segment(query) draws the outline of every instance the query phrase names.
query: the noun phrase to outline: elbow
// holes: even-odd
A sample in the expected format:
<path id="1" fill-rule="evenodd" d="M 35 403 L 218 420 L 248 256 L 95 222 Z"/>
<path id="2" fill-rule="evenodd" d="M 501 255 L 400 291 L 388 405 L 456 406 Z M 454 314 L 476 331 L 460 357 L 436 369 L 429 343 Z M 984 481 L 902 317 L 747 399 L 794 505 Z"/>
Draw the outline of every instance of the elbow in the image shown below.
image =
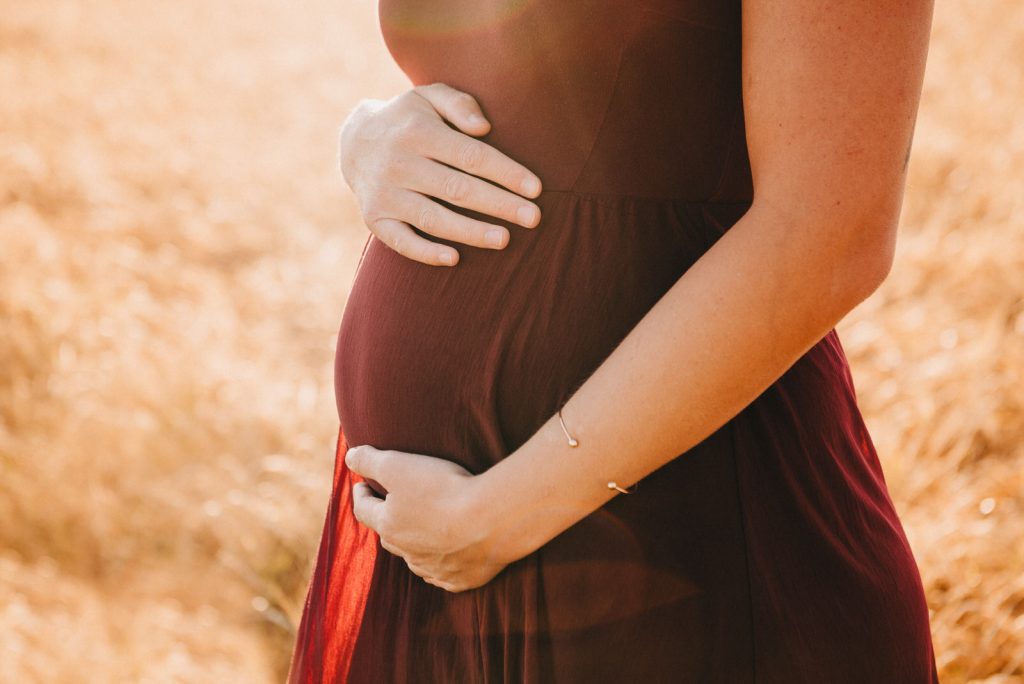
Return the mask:
<path id="1" fill-rule="evenodd" d="M 776 200 L 765 192 L 759 199 L 755 193 L 755 207 L 748 213 L 773 226 L 776 244 L 792 245 L 790 272 L 801 272 L 802 276 L 795 279 L 808 299 L 821 312 L 827 311 L 828 318 L 840 318 L 874 293 L 888 277 L 893 267 L 901 201 L 900 193 L 861 194 L 857 197 L 844 196 L 841 201 L 802 203 Z"/>
<path id="2" fill-rule="evenodd" d="M 844 232 L 843 248 L 838 256 L 838 262 L 843 266 L 836 270 L 833 291 L 845 308 L 852 309 L 870 296 L 885 282 L 892 270 L 894 262 L 897 230 L 899 219 L 898 212 L 878 212 L 851 223 Z"/>
<path id="3" fill-rule="evenodd" d="M 890 244 L 876 250 L 869 266 L 865 267 L 863 277 L 863 298 L 866 298 L 872 294 L 885 282 L 892 270 L 894 262 L 895 240 L 893 239 Z M 894 229 L 891 236 L 896 237 Z"/>

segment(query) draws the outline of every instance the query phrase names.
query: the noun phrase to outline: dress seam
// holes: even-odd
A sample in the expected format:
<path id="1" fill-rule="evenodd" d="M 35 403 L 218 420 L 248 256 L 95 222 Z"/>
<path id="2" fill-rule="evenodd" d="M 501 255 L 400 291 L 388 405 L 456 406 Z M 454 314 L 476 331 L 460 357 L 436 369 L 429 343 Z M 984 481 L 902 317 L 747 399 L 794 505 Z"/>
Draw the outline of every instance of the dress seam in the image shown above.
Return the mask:
<path id="1" fill-rule="evenodd" d="M 627 47 L 630 42 L 635 25 L 625 32 L 618 47 L 618 53 L 615 73 L 611 81 L 608 98 L 598 126 L 595 132 L 591 145 L 577 174 L 570 186 L 571 191 L 575 189 L 576 185 L 585 174 L 600 140 L 617 94 L 619 87 L 621 73 Z"/>
<path id="2" fill-rule="evenodd" d="M 567 195 L 598 202 L 632 201 L 643 202 L 669 202 L 680 204 L 699 206 L 708 205 L 750 205 L 753 199 L 698 199 L 679 197 L 653 195 L 637 195 L 596 192 L 579 191 L 571 189 L 543 189 L 539 197 L 547 195 Z"/>
<path id="3" fill-rule="evenodd" d="M 669 20 L 691 26 L 697 28 L 726 33 L 731 29 L 727 27 L 713 24 L 687 17 L 678 16 L 667 10 L 648 6 L 642 8 L 644 11 L 661 16 Z"/>

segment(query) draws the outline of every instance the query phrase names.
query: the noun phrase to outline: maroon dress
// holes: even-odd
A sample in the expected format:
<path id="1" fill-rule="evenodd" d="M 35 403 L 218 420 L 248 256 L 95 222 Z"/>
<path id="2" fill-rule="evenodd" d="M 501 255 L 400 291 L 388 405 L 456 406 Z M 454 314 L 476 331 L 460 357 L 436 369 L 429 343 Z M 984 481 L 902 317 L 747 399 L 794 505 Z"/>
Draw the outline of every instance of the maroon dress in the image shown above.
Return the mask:
<path id="1" fill-rule="evenodd" d="M 455 268 L 427 266 L 401 256 L 373 237 L 364 249 L 338 335 L 335 383 L 341 430 L 331 502 L 291 662 L 290 682 L 532 682 L 792 682 L 865 684 L 937 682 L 928 613 L 920 577 L 858 407 L 846 358 L 834 329 L 741 413 L 696 446 L 642 480 L 636 494 L 620 495 L 478 589 L 452 594 L 422 581 L 351 516 L 351 485 L 357 480 L 340 457 L 348 443 L 443 456 L 478 474 L 516 450 L 561 406 L 669 288 L 750 207 L 752 188 L 741 101 L 740 2 L 716 0 L 380 0 L 381 29 L 390 52 L 415 85 L 440 81 L 476 96 L 494 127 L 484 140 L 535 171 L 544 183 L 541 224 L 533 231 L 506 223 L 513 235 L 507 249 L 496 251 L 460 245 L 461 261 Z"/>

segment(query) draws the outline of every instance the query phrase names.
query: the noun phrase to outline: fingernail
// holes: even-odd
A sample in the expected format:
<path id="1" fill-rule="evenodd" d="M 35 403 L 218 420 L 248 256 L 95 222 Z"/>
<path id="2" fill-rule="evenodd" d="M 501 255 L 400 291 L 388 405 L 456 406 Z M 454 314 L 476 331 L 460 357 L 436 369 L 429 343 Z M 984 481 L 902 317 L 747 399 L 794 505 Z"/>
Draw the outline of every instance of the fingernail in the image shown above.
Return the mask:
<path id="1" fill-rule="evenodd" d="M 536 195 L 540 190 L 541 186 L 538 179 L 530 177 L 523 182 L 522 186 L 524 194 L 529 195 Z"/>
<path id="2" fill-rule="evenodd" d="M 535 206 L 526 205 L 519 208 L 517 212 L 517 216 L 520 223 L 528 227 L 534 224 L 538 217 L 539 211 Z"/>
<path id="3" fill-rule="evenodd" d="M 505 230 L 499 228 L 488 230 L 485 236 L 487 242 L 490 246 L 498 248 L 502 247 L 504 244 L 504 238 Z"/>
<path id="4" fill-rule="evenodd" d="M 478 114 L 469 114 L 469 120 L 471 124 L 479 126 L 480 125 L 486 124 L 486 120 Z"/>
<path id="5" fill-rule="evenodd" d="M 440 256 L 440 260 L 443 264 L 448 265 L 453 265 L 454 261 L 452 254 L 449 252 L 442 252 Z"/>
<path id="6" fill-rule="evenodd" d="M 354 448 L 349 448 L 346 452 L 345 457 L 345 461 L 346 465 L 351 466 L 353 458 L 352 455 Z"/>

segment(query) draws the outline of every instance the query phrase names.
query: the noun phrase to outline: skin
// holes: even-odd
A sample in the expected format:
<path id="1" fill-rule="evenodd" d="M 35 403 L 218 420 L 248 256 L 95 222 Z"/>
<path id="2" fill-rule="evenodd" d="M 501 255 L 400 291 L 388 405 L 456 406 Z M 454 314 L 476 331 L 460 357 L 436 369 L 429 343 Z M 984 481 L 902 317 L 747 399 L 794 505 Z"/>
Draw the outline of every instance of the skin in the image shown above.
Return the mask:
<path id="1" fill-rule="evenodd" d="M 435 457 L 356 446 L 345 457 L 353 471 L 382 483 L 389 493 L 381 500 L 364 482 L 354 485 L 354 516 L 378 532 L 386 549 L 403 557 L 412 571 L 431 584 L 456 593 L 485 584 L 507 565 L 535 550 L 617 495 L 606 483 L 632 484 L 699 443 L 746 407 L 885 280 L 891 268 L 905 183 L 906 162 L 920 98 L 932 13 L 931 0 L 751 0 L 743 4 L 743 95 L 755 193 L 751 209 L 679 279 L 562 408 L 565 422 L 580 446 L 570 449 L 555 415 L 517 451 L 478 476 Z"/>
<path id="2" fill-rule="evenodd" d="M 541 180 L 527 168 L 472 136 L 484 135 L 491 129 L 474 97 L 441 83 L 416 87 L 388 101 L 364 100 L 352 111 L 342 128 L 339 159 L 342 174 L 357 198 L 366 225 L 376 237 L 404 256 L 431 265 L 455 266 L 459 256 L 457 249 L 430 241 L 413 232 L 411 224 L 435 236 L 478 247 L 502 250 L 511 238 L 506 227 L 473 219 L 448 209 L 434 198 L 534 229 L 541 219 L 539 207 L 525 198 L 541 194 Z"/>

